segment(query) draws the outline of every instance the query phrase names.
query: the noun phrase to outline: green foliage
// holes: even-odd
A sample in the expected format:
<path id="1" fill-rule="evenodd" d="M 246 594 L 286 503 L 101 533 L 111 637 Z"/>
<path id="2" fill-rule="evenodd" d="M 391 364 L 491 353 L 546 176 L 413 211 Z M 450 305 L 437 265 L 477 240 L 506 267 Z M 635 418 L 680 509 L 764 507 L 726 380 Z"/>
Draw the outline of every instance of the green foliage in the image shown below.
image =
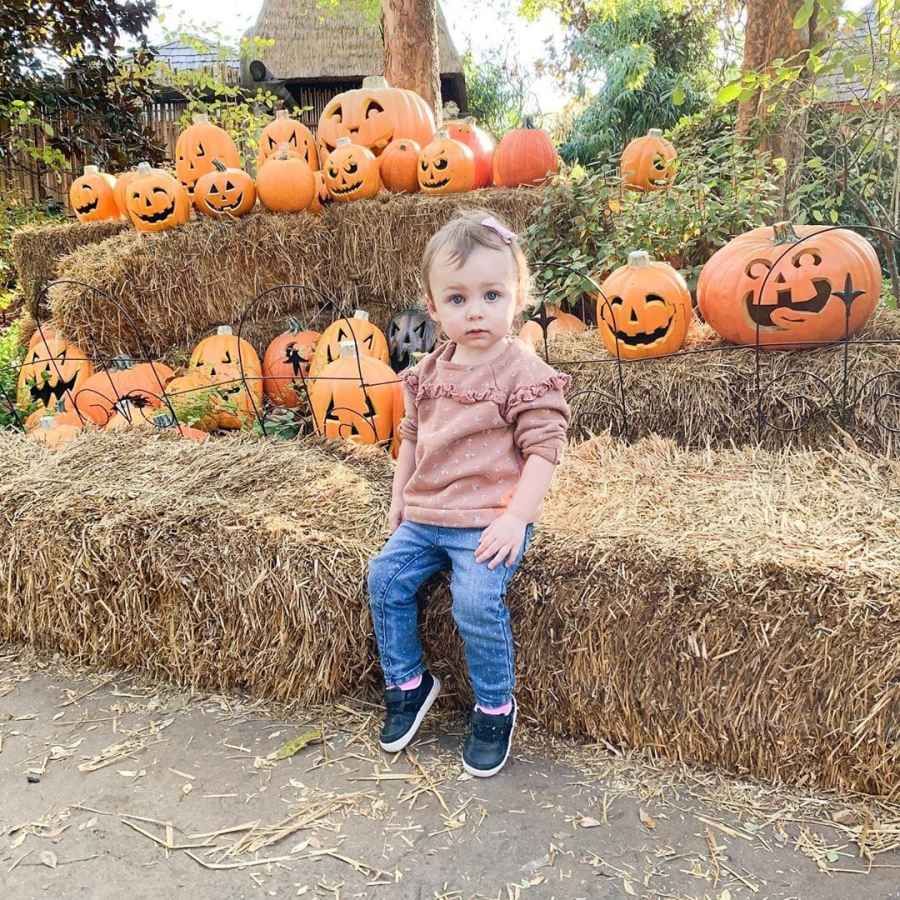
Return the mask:
<path id="1" fill-rule="evenodd" d="M 20 427 L 19 420 L 10 408 L 10 402 L 15 402 L 18 373 L 23 354 L 20 339 L 20 322 L 16 321 L 8 328 L 0 334 L 0 429 L 10 427 Z"/>
<path id="2" fill-rule="evenodd" d="M 37 224 L 48 224 L 66 220 L 63 211 L 50 211 L 42 206 L 23 204 L 10 197 L 4 198 L 0 197 L 0 296 L 6 291 L 14 287 L 16 282 L 16 274 L 11 254 L 11 244 L 13 232 L 24 225 Z"/>
<path id="3" fill-rule="evenodd" d="M 521 126 L 525 104 L 530 92 L 530 79 L 518 63 L 504 60 L 496 50 L 481 61 L 476 62 L 470 50 L 463 57 L 463 66 L 466 82 L 468 113 L 476 118 L 481 126 L 499 137 L 507 131 Z"/>

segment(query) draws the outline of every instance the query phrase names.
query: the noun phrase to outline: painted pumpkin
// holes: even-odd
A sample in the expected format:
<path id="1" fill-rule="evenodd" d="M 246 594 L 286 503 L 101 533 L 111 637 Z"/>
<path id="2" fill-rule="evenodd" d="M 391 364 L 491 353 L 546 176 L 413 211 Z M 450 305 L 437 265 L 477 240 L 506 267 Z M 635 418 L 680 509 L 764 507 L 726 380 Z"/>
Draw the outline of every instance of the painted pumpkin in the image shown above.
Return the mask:
<path id="1" fill-rule="evenodd" d="M 115 410 L 115 404 L 123 399 L 157 408 L 163 407 L 164 385 L 174 376 L 170 367 L 158 361 L 136 364 L 126 356 L 114 360 L 110 368 L 96 372 L 81 385 L 73 397 L 74 406 L 83 417 L 101 426 L 105 426 Z"/>
<path id="2" fill-rule="evenodd" d="M 320 338 L 310 366 L 310 375 L 315 378 L 327 365 L 340 357 L 340 346 L 342 342 L 354 340 L 361 354 L 372 357 L 387 365 L 390 359 L 387 341 L 380 329 L 369 321 L 368 313 L 362 310 L 356 310 L 352 319 L 343 318 L 328 326 L 323 332 Z"/>
<path id="3" fill-rule="evenodd" d="M 626 147 L 622 154 L 620 162 L 621 176 L 624 184 L 628 187 L 639 190 L 648 191 L 663 189 L 670 186 L 674 177 L 677 154 L 673 145 L 663 137 L 661 129 L 650 129 L 646 136 L 633 139 Z"/>
<path id="4" fill-rule="evenodd" d="M 175 153 L 176 161 L 176 175 L 192 200 L 196 182 L 201 176 L 213 171 L 213 159 L 220 159 L 227 167 L 240 169 L 241 161 L 237 148 L 227 131 L 211 123 L 207 114 L 193 114 L 192 124 L 182 131 L 177 140 Z"/>
<path id="5" fill-rule="evenodd" d="M 316 183 L 312 169 L 296 152 L 289 150 L 286 146 L 282 146 L 271 156 L 257 174 L 256 188 L 260 201 L 267 209 L 277 212 L 298 212 L 311 207 L 316 193 Z"/>
<path id="6" fill-rule="evenodd" d="M 679 272 L 666 263 L 651 260 L 645 251 L 629 253 L 628 263 L 612 272 L 600 286 L 604 296 L 597 297 L 597 326 L 602 341 L 610 354 L 626 360 L 664 356 L 676 352 L 683 345 L 692 316 L 691 296 L 684 280 Z"/>
<path id="7" fill-rule="evenodd" d="M 503 136 L 494 153 L 493 162 L 493 182 L 495 186 L 512 187 L 523 185 L 540 185 L 559 171 L 559 157 L 549 136 L 545 131 L 534 127 L 531 119 L 526 116 L 523 128 L 512 130 Z"/>
<path id="8" fill-rule="evenodd" d="M 119 174 L 116 178 L 115 185 L 113 191 L 115 203 L 120 217 L 126 220 L 130 219 L 127 207 L 127 189 L 137 174 L 137 170 L 133 169 Z"/>
<path id="9" fill-rule="evenodd" d="M 548 317 L 553 317 L 547 328 L 548 339 L 559 333 L 580 333 L 586 330 L 586 324 L 576 316 L 565 312 L 557 307 L 547 305 L 544 309 Z M 534 320 L 525 322 L 519 332 L 519 337 L 536 349 L 543 349 L 544 333 L 540 323 Z"/>
<path id="10" fill-rule="evenodd" d="M 151 168 L 148 163 L 141 162 L 127 189 L 127 209 L 132 222 L 138 231 L 152 233 L 176 227 L 187 222 L 190 215 L 190 201 L 182 185 L 174 178 L 161 170 Z"/>
<path id="11" fill-rule="evenodd" d="M 421 147 L 417 142 L 410 139 L 400 139 L 392 141 L 380 156 L 380 172 L 383 184 L 387 190 L 396 193 L 413 193 L 419 191 L 418 173 L 418 163 Z"/>
<path id="12" fill-rule="evenodd" d="M 260 135 L 257 163 L 257 172 L 282 144 L 299 153 L 312 170 L 316 170 L 320 167 L 315 140 L 309 128 L 301 122 L 292 118 L 287 110 L 278 110 L 275 114 L 275 119 L 264 127 Z"/>
<path id="13" fill-rule="evenodd" d="M 324 177 L 321 171 L 314 172 L 315 186 L 315 192 L 311 203 L 309 207 L 309 212 L 319 215 L 324 211 L 325 206 L 331 202 L 332 198 L 325 184 Z"/>
<path id="14" fill-rule="evenodd" d="M 28 438 L 44 445 L 51 449 L 55 449 L 69 442 L 80 435 L 83 429 L 80 425 L 76 425 L 69 421 L 63 421 L 58 417 L 46 416 L 40 420 L 39 424 L 28 433 Z"/>
<path id="15" fill-rule="evenodd" d="M 84 173 L 72 183 L 69 193 L 70 205 L 81 223 L 118 219 L 120 215 L 114 192 L 116 180 L 113 176 L 100 172 L 97 166 L 84 166 Z"/>
<path id="16" fill-rule="evenodd" d="M 429 353 L 434 349 L 438 332 L 437 325 L 423 309 L 411 308 L 402 311 L 393 317 L 388 325 L 387 334 L 390 356 L 390 363 L 395 371 L 400 371 L 413 365 L 413 353 Z"/>
<path id="17" fill-rule="evenodd" d="M 112 415 L 104 427 L 104 431 L 115 431 L 128 430 L 139 427 L 150 428 L 154 427 L 153 415 L 159 410 L 140 398 L 132 399 L 124 399 L 114 404 Z"/>
<path id="18" fill-rule="evenodd" d="M 367 356 L 357 356 L 353 342 L 346 341 L 341 345 L 341 357 L 327 366 L 311 386 L 310 395 L 314 426 L 319 434 L 332 439 L 338 438 L 365 444 L 373 444 L 390 440 L 394 430 L 396 405 L 398 394 L 395 387 L 397 380 L 395 373 L 384 363 Z"/>
<path id="19" fill-rule="evenodd" d="M 25 411 L 37 404 L 39 410 L 56 410 L 60 403 L 70 405 L 72 396 L 93 374 L 93 367 L 83 350 L 54 334 L 53 329 L 44 329 L 44 339 L 38 334 L 30 343 L 17 379 L 17 406 Z"/>
<path id="20" fill-rule="evenodd" d="M 216 386 L 216 396 L 214 402 L 218 428 L 233 430 L 247 427 L 256 419 L 257 411 L 262 412 L 263 393 L 262 381 L 259 376 L 251 376 L 245 368 L 242 376 L 240 368 L 236 365 L 205 366 L 202 371 L 209 376 Z"/>
<path id="21" fill-rule="evenodd" d="M 190 368 L 206 366 L 210 368 L 210 376 L 214 379 L 220 366 L 232 366 L 243 368 L 246 378 L 258 380 L 262 374 L 261 362 L 256 351 L 250 343 L 234 334 L 231 326 L 223 325 L 217 328 L 216 334 L 203 339 L 197 344 L 190 357 L 189 364 Z"/>
<path id="22" fill-rule="evenodd" d="M 40 425 L 42 419 L 49 418 L 54 419 L 54 426 L 58 424 L 68 424 L 82 429 L 89 420 L 83 421 L 75 409 L 66 409 L 61 401 L 55 409 L 47 408 L 48 409 L 39 408 L 29 415 L 24 422 L 24 430 L 28 433 Z"/>
<path id="23" fill-rule="evenodd" d="M 327 157 L 323 165 L 324 182 L 331 196 L 335 201 L 346 202 L 374 198 L 382 188 L 378 162 L 373 154 L 366 147 L 354 144 L 347 138 L 339 138 L 337 147 Z"/>
<path id="24" fill-rule="evenodd" d="M 870 243 L 854 231 L 816 226 L 793 226 L 786 222 L 749 231 L 718 250 L 703 267 L 697 286 L 698 307 L 707 323 L 723 338 L 731 343 L 790 349 L 790 343 L 812 346 L 843 339 L 846 327 L 852 336 L 864 326 L 879 302 L 882 276 L 878 258 Z M 851 301 L 848 322 L 845 301 L 836 293 L 845 291 L 849 277 L 853 290 L 862 292 Z"/>
<path id="25" fill-rule="evenodd" d="M 465 145 L 449 137 L 447 131 L 441 130 L 436 133 L 434 140 L 424 147 L 419 157 L 418 179 L 420 188 L 423 193 L 434 195 L 464 192 L 472 189 L 475 178 L 475 160 L 472 151 Z"/>
<path id="26" fill-rule="evenodd" d="M 302 384 L 309 375 L 310 364 L 320 337 L 320 332 L 301 330 L 299 323 L 292 321 L 287 331 L 273 339 L 266 350 L 262 363 L 263 387 L 265 395 L 274 405 L 294 409 L 300 405 L 303 394 Z"/>
<path id="27" fill-rule="evenodd" d="M 197 180 L 193 200 L 195 208 L 201 213 L 212 218 L 235 218 L 246 214 L 252 210 L 256 201 L 256 188 L 250 175 L 240 169 L 226 167 L 221 160 L 213 160 L 214 171 L 203 175 Z"/>
<path id="28" fill-rule="evenodd" d="M 206 432 L 213 430 L 218 426 L 218 416 L 217 405 L 218 395 L 215 382 L 208 372 L 210 367 L 200 366 L 188 369 L 182 374 L 178 375 L 166 384 L 166 395 L 179 423 Z"/>
<path id="29" fill-rule="evenodd" d="M 377 156 L 395 139 L 409 138 L 423 145 L 429 141 L 436 128 L 433 113 L 427 102 L 413 91 L 390 87 L 383 77 L 372 76 L 363 79 L 363 87 L 336 95 L 328 102 L 319 119 L 317 134 L 320 145 L 320 160 L 324 158 L 337 147 L 338 138 L 346 137 L 356 144 L 366 147 Z"/>
<path id="30" fill-rule="evenodd" d="M 464 119 L 447 122 L 444 126 L 448 132 L 450 137 L 466 145 L 472 152 L 475 159 L 475 178 L 473 187 L 477 189 L 491 185 L 493 181 L 493 158 L 496 147 L 496 143 L 493 137 L 486 131 L 478 126 L 474 117 L 468 117 Z"/>

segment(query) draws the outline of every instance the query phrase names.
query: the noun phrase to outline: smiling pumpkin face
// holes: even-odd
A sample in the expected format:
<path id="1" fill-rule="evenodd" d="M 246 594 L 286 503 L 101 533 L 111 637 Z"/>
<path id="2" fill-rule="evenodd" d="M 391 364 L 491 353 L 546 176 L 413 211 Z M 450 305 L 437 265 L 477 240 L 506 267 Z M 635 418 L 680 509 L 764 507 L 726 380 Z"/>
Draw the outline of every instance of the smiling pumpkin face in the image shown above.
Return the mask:
<path id="1" fill-rule="evenodd" d="M 244 215 L 253 209 L 256 199 L 256 189 L 252 178 L 241 169 L 228 168 L 219 160 L 213 160 L 214 170 L 198 179 L 195 190 L 194 201 L 195 208 L 201 213 L 212 218 L 235 218 Z"/>
<path id="2" fill-rule="evenodd" d="M 178 181 L 161 170 L 153 169 L 146 163 L 141 163 L 138 167 L 137 173 L 128 186 L 126 208 L 133 224 L 138 231 L 153 233 L 176 227 L 187 222 L 190 215 L 190 201 L 184 189 Z"/>
<path id="3" fill-rule="evenodd" d="M 460 142 L 449 137 L 448 132 L 443 130 L 436 133 L 434 140 L 424 147 L 419 156 L 418 175 L 419 186 L 423 193 L 435 195 L 463 192 L 472 190 L 475 183 L 475 159 L 471 150 Z"/>
<path id="4" fill-rule="evenodd" d="M 207 114 L 195 114 L 191 125 L 181 132 L 176 143 L 176 175 L 192 200 L 197 180 L 202 176 L 214 170 L 213 159 L 220 159 L 227 167 L 240 168 L 241 163 L 239 154 L 233 141 L 225 130 L 210 123 Z"/>
<path id="5" fill-rule="evenodd" d="M 80 222 L 102 221 L 119 218 L 120 214 L 115 199 L 114 191 L 116 180 L 113 176 L 100 173 L 97 166 L 86 166 L 83 174 L 73 182 L 69 192 L 70 204 Z"/>
<path id="6" fill-rule="evenodd" d="M 278 110 L 273 121 L 266 125 L 260 135 L 257 163 L 257 171 L 267 159 L 283 144 L 300 155 L 312 170 L 319 169 L 319 159 L 314 138 L 309 129 L 301 122 L 290 117 L 288 110 Z"/>
<path id="7" fill-rule="evenodd" d="M 45 333 L 45 339 L 40 337 L 29 346 L 24 363 L 19 372 L 17 384 L 17 405 L 22 410 L 32 409 L 36 404 L 41 411 L 56 410 L 61 402 L 71 406 L 70 399 L 93 373 L 93 367 L 82 350 L 60 337 Z"/>
<path id="8" fill-rule="evenodd" d="M 323 166 L 324 183 L 334 201 L 345 202 L 374 198 L 382 188 L 378 162 L 373 154 L 365 147 L 350 143 L 349 139 L 340 138 L 336 149 L 329 154 Z"/>

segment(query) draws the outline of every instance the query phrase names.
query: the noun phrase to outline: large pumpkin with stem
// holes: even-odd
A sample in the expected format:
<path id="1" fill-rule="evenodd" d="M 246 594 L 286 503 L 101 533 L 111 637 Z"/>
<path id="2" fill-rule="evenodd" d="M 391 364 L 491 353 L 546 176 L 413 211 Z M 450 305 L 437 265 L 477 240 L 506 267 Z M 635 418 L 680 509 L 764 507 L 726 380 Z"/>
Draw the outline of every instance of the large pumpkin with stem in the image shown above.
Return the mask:
<path id="1" fill-rule="evenodd" d="M 319 331 L 303 330 L 298 322 L 291 319 L 288 330 L 274 338 L 267 347 L 262 362 L 263 386 L 265 395 L 274 405 L 291 408 L 301 405 L 303 384 L 309 376 L 310 365 L 320 336 Z"/>
<path id="2" fill-rule="evenodd" d="M 213 161 L 214 171 L 201 176 L 197 181 L 194 194 L 194 207 L 201 213 L 212 218 L 221 219 L 233 219 L 246 214 L 252 210 L 256 201 L 256 189 L 252 177 L 243 170 L 235 168 L 227 168 L 223 162 L 217 159 Z"/>
<path id="3" fill-rule="evenodd" d="M 423 145 L 431 139 L 436 127 L 431 107 L 421 96 L 412 91 L 390 87 L 383 77 L 371 76 L 363 79 L 363 87 L 338 94 L 325 106 L 318 123 L 317 136 L 320 146 L 320 159 L 324 160 L 327 155 L 336 148 L 338 139 L 344 137 L 368 149 L 378 157 L 394 139 L 409 138 Z"/>
<path id="4" fill-rule="evenodd" d="M 663 137 L 661 129 L 650 129 L 646 136 L 633 139 L 626 147 L 622 154 L 620 162 L 621 176 L 624 184 L 628 187 L 644 191 L 660 190 L 670 186 L 674 177 L 677 154 L 673 145 Z"/>
<path id="5" fill-rule="evenodd" d="M 176 142 L 176 174 L 192 200 L 197 179 L 213 170 L 213 160 L 219 159 L 228 167 L 240 169 L 241 161 L 237 148 L 227 131 L 211 123 L 207 114 L 193 114 L 192 124 L 182 131 Z"/>
<path id="6" fill-rule="evenodd" d="M 370 321 L 368 313 L 363 310 L 356 310 L 352 318 L 343 318 L 329 325 L 323 332 L 318 342 L 310 368 L 310 376 L 315 377 L 330 363 L 340 358 L 340 344 L 347 341 L 355 342 L 360 354 L 372 357 L 387 365 L 390 359 L 388 342 L 382 331 Z"/>
<path id="7" fill-rule="evenodd" d="M 375 198 L 382 187 L 378 159 L 364 146 L 351 143 L 350 138 L 339 138 L 337 147 L 325 159 L 322 170 L 325 184 L 333 200 L 343 202 Z"/>
<path id="8" fill-rule="evenodd" d="M 471 150 L 464 144 L 450 138 L 447 130 L 440 130 L 435 135 L 433 140 L 424 147 L 419 156 L 418 178 L 420 189 L 424 194 L 437 195 L 470 191 L 475 184 L 475 159 Z"/>
<path id="9" fill-rule="evenodd" d="M 295 150 L 314 171 L 320 167 L 315 140 L 309 128 L 301 122 L 291 117 L 287 110 L 277 110 L 273 121 L 266 125 L 260 135 L 257 162 L 257 172 L 283 143 L 291 150 Z"/>
<path id="10" fill-rule="evenodd" d="M 731 343 L 781 349 L 813 346 L 841 340 L 845 334 L 854 335 L 865 325 L 880 300 L 882 274 L 878 258 L 870 242 L 852 230 L 819 226 L 793 226 L 788 221 L 753 230 L 729 242 L 712 256 L 701 272 L 697 287 L 698 306 L 705 320 L 718 334 Z"/>
<path id="11" fill-rule="evenodd" d="M 69 193 L 70 205 L 81 223 L 120 219 L 120 213 L 115 198 L 116 179 L 111 175 L 100 172 L 97 166 L 89 165 L 84 167 L 84 172 L 72 183 Z"/>
<path id="12" fill-rule="evenodd" d="M 418 170 L 418 164 L 421 147 L 417 142 L 411 139 L 399 139 L 391 142 L 379 157 L 381 179 L 386 189 L 395 193 L 413 193 L 419 191 Z"/>
<path id="13" fill-rule="evenodd" d="M 163 231 L 186 223 L 190 216 L 190 198 L 178 180 L 161 170 L 151 168 L 147 162 L 141 162 L 134 177 L 129 183 L 126 192 L 126 206 L 132 222 L 138 231 L 152 233 Z"/>
<path id="14" fill-rule="evenodd" d="M 478 125 L 474 117 L 468 117 L 461 120 L 456 120 L 445 123 L 445 127 L 451 138 L 464 144 L 472 151 L 475 162 L 475 176 L 473 188 L 477 189 L 491 185 L 493 181 L 493 158 L 496 147 L 496 142 L 492 136 Z"/>
<path id="15" fill-rule="evenodd" d="M 29 410 L 36 406 L 43 411 L 56 411 L 60 403 L 69 407 L 75 394 L 93 374 L 93 365 L 80 348 L 59 336 L 51 329 L 45 328 L 43 337 L 38 333 L 32 337 L 17 379 L 17 405 L 20 410 Z"/>
<path id="16" fill-rule="evenodd" d="M 544 131 L 535 127 L 531 118 L 526 117 L 522 128 L 512 130 L 503 136 L 494 153 L 493 162 L 493 182 L 495 186 L 512 187 L 527 185 L 540 185 L 559 171 L 559 157 L 549 135 Z"/>
<path id="17" fill-rule="evenodd" d="M 101 426 L 105 426 L 113 414 L 116 403 L 125 399 L 156 408 L 163 407 L 164 385 L 174 376 L 171 368 L 160 362 L 136 363 L 128 357 L 120 357 L 112 361 L 108 369 L 98 371 L 85 381 L 74 394 L 73 400 L 75 408 L 85 418 Z"/>
<path id="18" fill-rule="evenodd" d="M 597 297 L 597 328 L 605 347 L 611 355 L 627 360 L 657 357 L 674 353 L 682 347 L 692 318 L 691 296 L 684 280 L 678 271 L 666 263 L 651 260 L 645 251 L 636 251 L 629 254 L 628 263 L 612 272 L 601 285 L 602 294 Z"/>
<path id="19" fill-rule="evenodd" d="M 312 168 L 293 150 L 282 144 L 257 173 L 256 188 L 260 201 L 267 209 L 277 212 L 298 212 L 309 208 L 313 203 L 316 193 L 316 181 Z"/>
<path id="20" fill-rule="evenodd" d="M 256 351 L 248 341 L 235 335 L 230 325 L 222 325 L 217 328 L 216 333 L 201 340 L 192 351 L 188 365 L 193 368 L 206 366 L 212 369 L 211 374 L 214 378 L 218 367 L 232 365 L 243 369 L 248 378 L 260 379 L 262 372 L 261 362 Z"/>

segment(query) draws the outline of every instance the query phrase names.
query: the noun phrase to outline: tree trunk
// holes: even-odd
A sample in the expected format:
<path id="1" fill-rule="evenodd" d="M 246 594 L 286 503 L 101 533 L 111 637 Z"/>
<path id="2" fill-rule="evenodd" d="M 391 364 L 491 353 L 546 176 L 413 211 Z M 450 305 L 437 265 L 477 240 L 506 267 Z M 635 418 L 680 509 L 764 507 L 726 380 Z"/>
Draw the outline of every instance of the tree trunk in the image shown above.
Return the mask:
<path id="1" fill-rule="evenodd" d="M 384 41 L 384 76 L 392 87 L 410 89 L 421 95 L 434 110 L 436 123 L 441 123 L 441 104 L 437 14 L 436 0 L 382 0 Z"/>

